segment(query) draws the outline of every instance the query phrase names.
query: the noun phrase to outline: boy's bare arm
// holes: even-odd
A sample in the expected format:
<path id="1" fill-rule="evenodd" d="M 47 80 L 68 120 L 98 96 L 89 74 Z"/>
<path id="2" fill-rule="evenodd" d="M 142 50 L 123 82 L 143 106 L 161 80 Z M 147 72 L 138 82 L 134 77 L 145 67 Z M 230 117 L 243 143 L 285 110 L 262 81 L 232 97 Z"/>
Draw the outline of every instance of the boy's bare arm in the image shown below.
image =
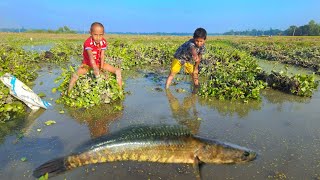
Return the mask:
<path id="1" fill-rule="evenodd" d="M 91 50 L 87 50 L 87 51 L 89 58 L 91 64 L 93 68 L 95 76 L 99 76 L 99 69 L 96 64 L 94 59 L 93 54 Z"/>
<path id="2" fill-rule="evenodd" d="M 194 71 L 196 74 L 198 71 L 198 67 L 200 63 L 202 55 L 201 57 L 201 54 L 198 55 L 194 47 L 191 47 L 192 55 L 195 62 Z"/>
<path id="3" fill-rule="evenodd" d="M 191 51 L 192 55 L 193 58 L 196 63 L 199 62 L 200 62 L 201 59 L 199 57 L 197 53 L 195 48 L 193 47 L 191 47 Z"/>
<path id="4" fill-rule="evenodd" d="M 199 61 L 195 63 L 195 69 L 198 69 L 198 67 L 202 58 L 202 55 L 200 54 L 199 53 L 198 58 Z"/>
<path id="5" fill-rule="evenodd" d="M 197 64 L 198 63 L 199 65 L 202 58 L 202 55 L 200 53 L 198 56 L 197 54 L 198 60 Z"/>
<path id="6" fill-rule="evenodd" d="M 101 59 L 100 65 L 100 69 L 102 69 L 104 65 L 105 51 L 106 50 L 101 50 L 101 56 L 100 61 Z"/>

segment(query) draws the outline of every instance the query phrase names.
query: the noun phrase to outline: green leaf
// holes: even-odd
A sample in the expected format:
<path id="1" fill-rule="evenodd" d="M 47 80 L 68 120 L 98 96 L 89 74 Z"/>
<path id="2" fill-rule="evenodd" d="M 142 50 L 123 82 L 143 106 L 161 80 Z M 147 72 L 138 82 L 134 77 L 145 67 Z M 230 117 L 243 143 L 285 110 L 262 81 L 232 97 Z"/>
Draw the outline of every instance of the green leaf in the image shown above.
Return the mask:
<path id="1" fill-rule="evenodd" d="M 57 89 L 58 88 L 52 88 L 51 92 L 54 93 L 56 93 Z"/>
<path id="2" fill-rule="evenodd" d="M 46 94 L 42 92 L 41 91 L 38 95 L 40 98 L 45 97 L 46 97 Z"/>
<path id="3" fill-rule="evenodd" d="M 49 120 L 44 123 L 48 126 L 49 126 L 56 123 L 57 122 L 53 120 Z"/>
<path id="4" fill-rule="evenodd" d="M 26 162 L 27 160 L 27 158 L 26 157 L 22 157 L 21 160 L 22 162 Z"/>
<path id="5" fill-rule="evenodd" d="M 48 180 L 48 176 L 49 178 L 48 173 L 44 174 L 46 175 L 41 176 L 38 180 Z"/>

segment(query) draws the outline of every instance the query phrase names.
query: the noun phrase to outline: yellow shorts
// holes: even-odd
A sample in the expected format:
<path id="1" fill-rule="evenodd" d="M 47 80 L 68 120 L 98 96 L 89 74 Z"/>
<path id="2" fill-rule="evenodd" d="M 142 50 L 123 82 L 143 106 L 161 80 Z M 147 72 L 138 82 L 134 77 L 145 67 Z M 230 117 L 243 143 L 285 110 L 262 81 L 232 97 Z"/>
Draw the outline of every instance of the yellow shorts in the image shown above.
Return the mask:
<path id="1" fill-rule="evenodd" d="M 179 60 L 175 58 L 174 58 L 171 65 L 171 72 L 174 73 L 178 73 L 180 70 L 182 65 L 181 64 Z M 189 74 L 193 73 L 194 69 L 194 65 L 188 62 L 187 62 L 184 64 L 185 72 Z"/>

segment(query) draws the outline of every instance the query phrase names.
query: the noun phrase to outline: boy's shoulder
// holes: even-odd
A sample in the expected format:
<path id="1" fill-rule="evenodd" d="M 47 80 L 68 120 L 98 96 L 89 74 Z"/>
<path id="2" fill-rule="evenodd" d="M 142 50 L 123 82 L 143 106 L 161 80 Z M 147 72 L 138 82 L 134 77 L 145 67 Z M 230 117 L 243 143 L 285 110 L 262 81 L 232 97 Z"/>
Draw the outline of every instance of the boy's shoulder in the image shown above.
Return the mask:
<path id="1" fill-rule="evenodd" d="M 84 42 L 84 44 L 88 45 L 92 45 L 93 44 L 93 40 L 92 37 L 88 37 Z"/>
<path id="2" fill-rule="evenodd" d="M 192 47 L 190 46 L 196 47 L 196 45 L 193 38 L 190 39 L 182 44 L 181 46 L 187 48 Z M 200 47 L 198 48 L 200 49 L 206 49 L 205 45 L 204 45 Z"/>
<path id="3" fill-rule="evenodd" d="M 192 38 L 188 40 L 184 43 L 187 44 L 194 44 L 194 42 L 193 38 Z"/>
<path id="4" fill-rule="evenodd" d="M 93 37 L 89 37 L 84 41 L 84 45 L 87 46 L 91 46 L 95 45 L 95 43 L 93 39 L 91 38 Z M 101 43 L 100 41 L 101 44 L 99 45 L 103 46 L 107 46 L 108 44 L 105 38 L 102 38 Z"/>
<path id="5" fill-rule="evenodd" d="M 185 48 L 189 47 L 193 45 L 195 45 L 193 41 L 192 40 L 192 39 L 187 40 L 189 41 L 185 41 L 182 45 L 181 43 L 181 47 L 185 47 Z"/>
<path id="6" fill-rule="evenodd" d="M 108 45 L 107 40 L 104 38 L 103 37 L 101 41 L 103 44 L 101 45 Z"/>

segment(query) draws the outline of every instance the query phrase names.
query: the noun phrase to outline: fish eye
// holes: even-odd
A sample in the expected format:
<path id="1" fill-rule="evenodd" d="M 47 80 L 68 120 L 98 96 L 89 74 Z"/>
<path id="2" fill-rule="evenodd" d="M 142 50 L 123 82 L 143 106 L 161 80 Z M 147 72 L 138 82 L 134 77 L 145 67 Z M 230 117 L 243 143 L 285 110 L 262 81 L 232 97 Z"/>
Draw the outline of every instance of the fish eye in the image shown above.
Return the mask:
<path id="1" fill-rule="evenodd" d="M 251 154 L 247 151 L 246 151 L 242 154 L 247 157 L 248 156 Z"/>

